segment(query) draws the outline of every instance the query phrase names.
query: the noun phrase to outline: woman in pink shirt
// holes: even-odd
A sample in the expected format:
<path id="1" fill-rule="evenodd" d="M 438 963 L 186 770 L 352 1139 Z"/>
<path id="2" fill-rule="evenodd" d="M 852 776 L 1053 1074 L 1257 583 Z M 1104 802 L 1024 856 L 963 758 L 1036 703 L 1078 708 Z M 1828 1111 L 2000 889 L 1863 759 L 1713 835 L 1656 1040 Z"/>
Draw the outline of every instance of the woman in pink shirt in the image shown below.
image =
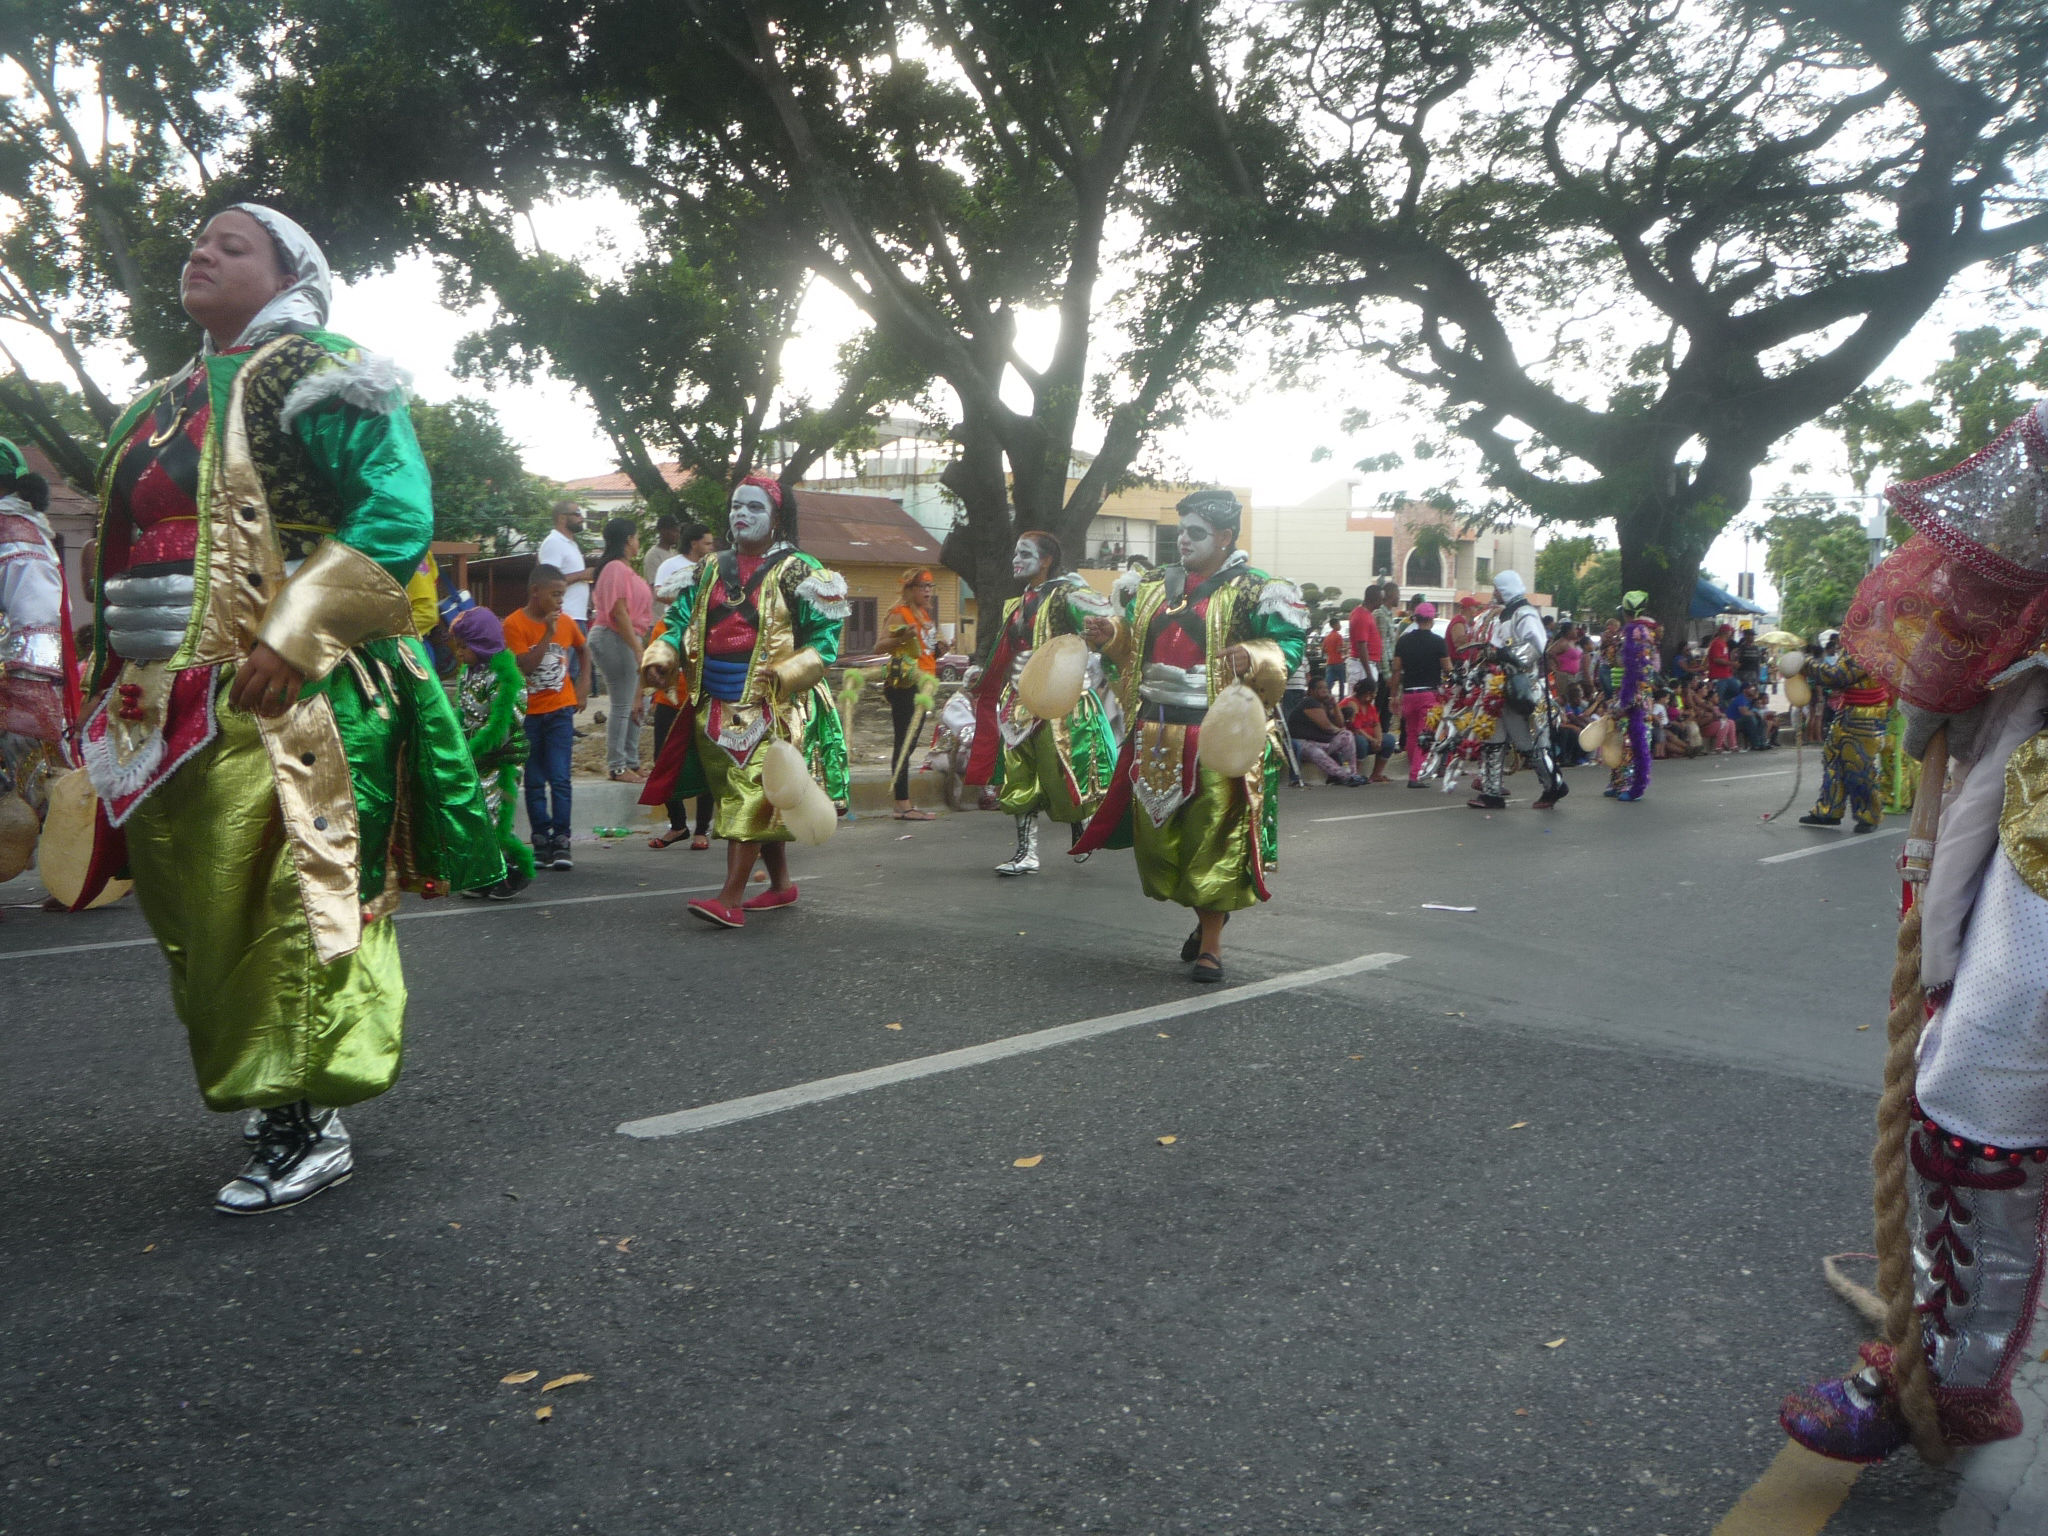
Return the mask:
<path id="1" fill-rule="evenodd" d="M 653 629 L 653 591 L 638 569 L 639 537 L 636 521 L 625 516 L 608 520 L 593 593 L 589 648 L 603 676 L 610 699 L 607 721 L 607 768 L 611 780 L 638 782 L 646 778 L 640 767 L 639 659 Z"/>

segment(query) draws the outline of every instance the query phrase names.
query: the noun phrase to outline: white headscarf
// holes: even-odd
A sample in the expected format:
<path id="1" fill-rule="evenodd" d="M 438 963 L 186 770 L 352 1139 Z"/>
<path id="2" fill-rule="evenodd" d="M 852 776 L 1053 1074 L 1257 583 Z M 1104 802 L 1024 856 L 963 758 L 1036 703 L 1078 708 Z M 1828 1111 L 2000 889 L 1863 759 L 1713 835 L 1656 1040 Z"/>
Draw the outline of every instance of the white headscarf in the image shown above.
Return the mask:
<path id="1" fill-rule="evenodd" d="M 1516 598 L 1524 596 L 1527 590 L 1522 578 L 1514 570 L 1503 570 L 1495 575 L 1493 584 L 1496 597 L 1503 603 L 1511 602 Z"/>
<path id="2" fill-rule="evenodd" d="M 325 328 L 332 302 L 332 277 L 326 258 L 312 237 L 292 219 L 270 208 L 251 203 L 238 203 L 230 206 L 256 220 L 274 240 L 282 262 L 295 278 L 291 285 L 266 302 L 233 344 L 236 348 L 253 346 L 283 334 Z M 205 343 L 205 351 L 214 351 L 210 336 Z"/>

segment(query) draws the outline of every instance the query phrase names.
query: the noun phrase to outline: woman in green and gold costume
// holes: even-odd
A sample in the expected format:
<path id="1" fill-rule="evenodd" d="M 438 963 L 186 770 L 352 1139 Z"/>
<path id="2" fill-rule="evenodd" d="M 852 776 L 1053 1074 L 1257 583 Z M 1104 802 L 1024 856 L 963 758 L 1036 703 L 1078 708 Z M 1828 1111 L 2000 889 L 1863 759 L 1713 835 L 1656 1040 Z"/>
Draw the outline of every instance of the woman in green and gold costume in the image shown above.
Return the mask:
<path id="1" fill-rule="evenodd" d="M 1079 856 L 1100 847 L 1134 847 L 1145 895 L 1195 908 L 1198 923 L 1180 951 L 1197 982 L 1222 981 L 1221 935 L 1229 913 L 1269 898 L 1266 876 L 1277 860 L 1277 791 L 1283 756 L 1270 726 L 1262 761 L 1249 773 L 1231 779 L 1200 765 L 1196 752 L 1201 724 L 1210 703 L 1233 678 L 1241 677 L 1271 710 L 1307 645 L 1308 614 L 1297 587 L 1252 568 L 1236 546 L 1243 511 L 1230 491 L 1193 492 L 1178 503 L 1180 564 L 1121 579 L 1117 588 L 1129 627 L 1128 652 L 1110 657 L 1120 666 L 1128 730 L 1108 795 L 1071 852 Z"/>
<path id="2" fill-rule="evenodd" d="M 799 896 L 788 870 L 786 844 L 793 836 L 763 791 L 760 749 L 776 737 L 796 745 L 829 798 L 843 808 L 849 794 L 844 732 L 825 683 L 826 668 L 837 658 L 841 628 L 850 611 L 845 579 L 796 547 L 797 511 L 793 494 L 765 475 L 744 478 L 731 495 L 728 518 L 733 547 L 710 556 L 672 604 L 642 657 L 642 680 L 657 690 L 675 685 L 682 710 L 639 800 L 659 806 L 674 797 L 710 793 L 716 804 L 714 832 L 729 844 L 725 884 L 716 897 L 689 901 L 688 911 L 717 927 L 743 928 L 746 913 L 790 907 Z M 769 874 L 769 890 L 742 900 L 758 853 Z"/>
<path id="3" fill-rule="evenodd" d="M 1035 530 L 1020 534 L 1013 556 L 1013 573 L 1027 583 L 1025 592 L 1005 603 L 995 650 L 975 690 L 975 734 L 964 782 L 998 788 L 1000 808 L 1016 819 L 1017 843 L 1011 858 L 996 866 L 997 874 L 1015 876 L 1038 872 L 1037 819 L 1041 811 L 1070 828 L 1072 845 L 1108 790 L 1117 747 L 1098 697 L 1085 687 L 1074 710 L 1060 720 L 1039 720 L 1019 702 L 1017 683 L 1032 655 L 1057 635 L 1080 634 L 1095 651 L 1115 644 L 1121 630 L 1112 604 L 1075 575 L 1059 573 L 1063 550 L 1053 535 Z"/>
<path id="4" fill-rule="evenodd" d="M 405 993 L 390 916 L 401 889 L 491 886 L 504 871 L 458 724 L 417 638 L 404 587 L 432 537 L 431 490 L 395 366 L 324 330 L 331 292 L 326 261 L 304 229 L 270 209 L 241 203 L 213 218 L 195 241 L 181 280 L 184 308 L 207 334 L 201 356 L 137 400 L 114 427 L 102 473 L 91 691 L 80 750 L 102 806 L 93 868 L 78 906 L 125 867 L 164 956 L 205 1102 L 216 1111 L 260 1111 L 245 1129 L 254 1156 L 214 1201 L 223 1214 L 256 1214 L 294 1204 L 349 1176 L 353 1151 L 337 1110 L 384 1092 L 399 1074 Z"/>

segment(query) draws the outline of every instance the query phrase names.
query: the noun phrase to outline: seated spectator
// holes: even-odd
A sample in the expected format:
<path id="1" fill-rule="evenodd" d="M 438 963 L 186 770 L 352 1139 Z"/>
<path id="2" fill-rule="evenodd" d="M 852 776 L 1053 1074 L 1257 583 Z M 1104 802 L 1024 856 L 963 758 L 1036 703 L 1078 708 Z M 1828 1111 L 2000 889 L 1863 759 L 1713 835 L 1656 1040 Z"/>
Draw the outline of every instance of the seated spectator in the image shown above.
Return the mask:
<path id="1" fill-rule="evenodd" d="M 1750 686 L 1747 691 L 1760 724 L 1759 729 L 1766 750 L 1777 746 L 1777 735 L 1781 722 L 1778 713 L 1769 707 L 1767 693 L 1761 684 Z"/>
<path id="2" fill-rule="evenodd" d="M 1374 684 L 1368 681 L 1360 681 L 1339 705 L 1340 721 L 1353 735 L 1358 763 L 1362 763 L 1368 759 L 1383 760 L 1392 754 L 1396 743 L 1385 730 L 1376 705 Z"/>
<path id="3" fill-rule="evenodd" d="M 1764 750 L 1766 746 L 1763 721 L 1752 696 L 1752 691 L 1738 686 L 1728 695 L 1724 709 L 1733 722 L 1745 750 Z"/>
<path id="4" fill-rule="evenodd" d="M 1593 717 L 1581 702 L 1579 691 L 1575 685 L 1568 685 L 1557 698 L 1557 708 L 1552 723 L 1553 747 L 1559 766 L 1579 766 L 1589 760 L 1580 741 L 1580 733 Z"/>
<path id="5" fill-rule="evenodd" d="M 1687 707 L 1690 720 L 1699 734 L 1704 750 L 1716 753 L 1736 750 L 1735 727 L 1718 706 L 1711 683 L 1702 678 L 1689 685 L 1687 691 Z"/>
<path id="6" fill-rule="evenodd" d="M 1286 720 L 1297 758 L 1304 764 L 1321 768 L 1331 785 L 1359 786 L 1368 782 L 1357 774 L 1357 749 L 1351 732 L 1340 723 L 1326 677 L 1312 676 L 1304 700 Z"/>

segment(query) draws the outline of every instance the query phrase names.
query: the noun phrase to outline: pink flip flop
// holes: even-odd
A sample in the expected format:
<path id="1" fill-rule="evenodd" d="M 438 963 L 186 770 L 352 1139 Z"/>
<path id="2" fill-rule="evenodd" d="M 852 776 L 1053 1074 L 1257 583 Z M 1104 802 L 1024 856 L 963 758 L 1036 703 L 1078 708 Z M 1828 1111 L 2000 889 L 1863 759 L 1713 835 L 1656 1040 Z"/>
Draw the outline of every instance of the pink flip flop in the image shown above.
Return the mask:
<path id="1" fill-rule="evenodd" d="M 794 904 L 798 897 L 798 885 L 794 884 L 780 891 L 770 890 L 759 893 L 745 900 L 742 904 L 743 910 L 756 912 L 787 907 Z"/>
<path id="2" fill-rule="evenodd" d="M 710 923 L 727 928 L 742 928 L 745 924 L 745 914 L 741 908 L 730 907 L 715 899 L 699 898 L 687 902 L 687 910 L 694 915 Z"/>

